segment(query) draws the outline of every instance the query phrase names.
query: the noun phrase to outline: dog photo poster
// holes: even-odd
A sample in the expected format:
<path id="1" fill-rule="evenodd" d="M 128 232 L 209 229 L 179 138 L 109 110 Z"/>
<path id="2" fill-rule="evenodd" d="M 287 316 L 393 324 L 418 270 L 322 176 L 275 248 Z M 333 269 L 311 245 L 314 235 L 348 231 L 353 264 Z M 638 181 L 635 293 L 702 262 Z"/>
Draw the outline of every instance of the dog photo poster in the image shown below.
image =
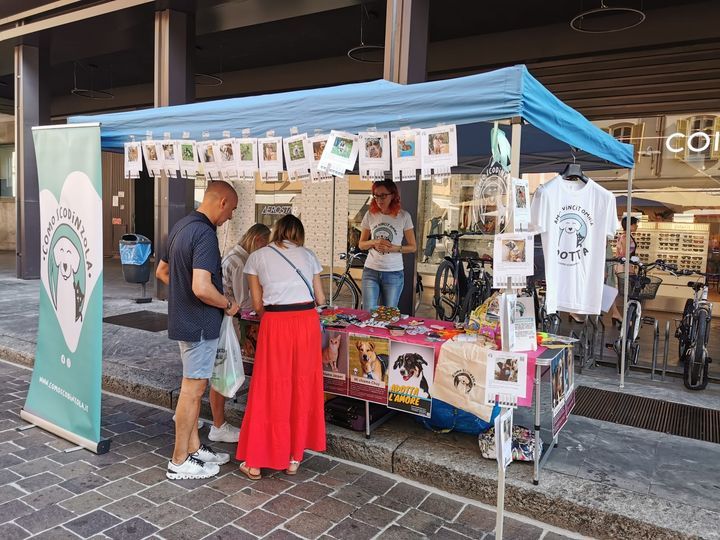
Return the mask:
<path id="1" fill-rule="evenodd" d="M 348 334 L 343 332 L 330 331 L 326 331 L 323 338 L 322 361 L 324 388 L 324 392 L 347 396 L 348 394 Z"/>
<path id="2" fill-rule="evenodd" d="M 349 338 L 349 396 L 387 406 L 387 375 L 389 359 L 389 348 L 390 342 L 387 338 L 383 338 L 351 334 Z"/>
<path id="3" fill-rule="evenodd" d="M 248 376 L 252 374 L 253 367 L 256 348 L 259 329 L 259 321 L 241 320 L 240 323 L 240 338 L 239 342 L 241 347 L 241 351 L 245 373 Z"/>
<path id="4" fill-rule="evenodd" d="M 556 355 L 551 362 L 551 375 L 552 409 L 553 416 L 552 423 L 552 430 L 553 436 L 558 433 L 567 421 L 567 414 L 565 404 L 565 356 L 564 352 Z"/>
<path id="5" fill-rule="evenodd" d="M 497 402 L 502 406 L 513 407 L 517 406 L 517 399 L 526 397 L 527 354 L 498 351 L 488 351 L 487 355 L 486 376 L 486 402 L 493 403 Z"/>
<path id="6" fill-rule="evenodd" d="M 388 383 L 388 408 L 394 409 L 428 418 L 431 416 L 431 390 L 433 382 L 434 364 L 434 348 L 393 341 L 390 344 L 390 365 Z"/>

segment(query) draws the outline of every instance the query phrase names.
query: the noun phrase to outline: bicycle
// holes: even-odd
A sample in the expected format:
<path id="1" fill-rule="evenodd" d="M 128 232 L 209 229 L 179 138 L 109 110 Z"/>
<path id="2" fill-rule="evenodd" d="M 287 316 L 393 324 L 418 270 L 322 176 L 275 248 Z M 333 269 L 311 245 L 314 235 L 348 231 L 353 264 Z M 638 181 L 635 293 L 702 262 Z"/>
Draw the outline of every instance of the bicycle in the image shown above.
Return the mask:
<path id="1" fill-rule="evenodd" d="M 492 264 L 492 259 L 486 258 L 461 257 L 459 246 L 459 238 L 469 233 L 465 233 L 454 230 L 446 233 L 432 234 L 426 237 L 432 239 L 450 238 L 453 242 L 452 255 L 445 257 L 438 267 L 435 279 L 433 306 L 436 311 L 436 315 L 439 320 L 450 321 L 456 320 L 464 321 L 471 311 L 481 304 L 490 296 L 492 289 L 492 280 L 490 275 L 485 269 L 485 264 Z M 468 274 L 466 274 L 463 262 L 468 263 Z"/>
<path id="2" fill-rule="evenodd" d="M 346 253 L 338 253 L 339 258 L 346 261 L 346 267 L 342 274 L 335 273 L 321 274 L 320 279 L 322 284 L 326 299 L 330 299 L 330 287 L 331 281 L 333 290 L 332 301 L 333 306 L 343 307 L 355 309 L 359 309 L 361 306 L 362 295 L 361 288 L 351 275 L 350 271 L 356 261 L 362 261 L 367 257 L 367 253 L 360 251 L 356 248 L 352 248 Z M 416 279 L 414 307 L 416 312 L 421 302 L 424 288 L 420 274 L 418 273 Z"/>
<path id="3" fill-rule="evenodd" d="M 712 360 L 708 355 L 707 344 L 708 344 L 712 314 L 712 303 L 708 301 L 708 293 L 707 278 L 709 274 L 697 271 L 681 270 L 676 275 L 691 275 L 696 274 L 703 277 L 705 281 L 691 281 L 686 284 L 693 290 L 693 298 L 687 299 L 684 309 L 682 318 L 675 334 L 679 341 L 679 359 L 684 363 L 683 374 L 683 382 L 686 388 L 693 390 L 701 390 L 707 387 L 709 365 Z"/>
<path id="4" fill-rule="evenodd" d="M 659 259 L 653 263 L 643 264 L 637 256 L 631 256 L 629 263 L 637 269 L 637 274 L 630 275 L 627 311 L 624 323 L 625 324 L 624 343 L 622 333 L 615 341 L 612 346 L 618 357 L 617 366 L 618 372 L 621 372 L 621 361 L 623 347 L 625 351 L 625 372 L 629 370 L 630 364 L 637 365 L 639 358 L 639 343 L 638 338 L 640 329 L 643 323 L 654 324 L 655 318 L 642 316 L 642 301 L 654 299 L 662 282 L 662 278 L 647 275 L 650 270 L 657 268 L 671 272 L 676 268 Z M 625 274 L 618 274 L 618 292 L 624 291 Z M 608 258 L 606 262 L 625 264 L 625 258 Z"/>

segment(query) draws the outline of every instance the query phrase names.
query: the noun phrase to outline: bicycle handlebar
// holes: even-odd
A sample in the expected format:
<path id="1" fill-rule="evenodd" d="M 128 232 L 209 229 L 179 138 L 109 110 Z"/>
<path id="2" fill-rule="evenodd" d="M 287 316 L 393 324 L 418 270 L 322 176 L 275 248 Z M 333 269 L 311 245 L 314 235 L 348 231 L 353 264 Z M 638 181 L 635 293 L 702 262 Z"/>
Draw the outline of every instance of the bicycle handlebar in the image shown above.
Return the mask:
<path id="1" fill-rule="evenodd" d="M 464 232 L 453 230 L 452 231 L 427 235 L 426 238 L 439 239 L 447 237 L 453 239 L 459 238 L 466 235 L 473 234 L 485 234 L 481 231 L 470 231 Z"/>

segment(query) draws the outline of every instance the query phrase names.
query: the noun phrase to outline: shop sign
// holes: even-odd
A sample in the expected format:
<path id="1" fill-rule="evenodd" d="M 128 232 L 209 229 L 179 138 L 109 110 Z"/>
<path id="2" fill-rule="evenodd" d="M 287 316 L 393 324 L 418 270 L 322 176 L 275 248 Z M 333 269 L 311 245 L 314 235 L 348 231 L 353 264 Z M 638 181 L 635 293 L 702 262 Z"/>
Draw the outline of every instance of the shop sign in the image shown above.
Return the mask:
<path id="1" fill-rule="evenodd" d="M 712 146 L 712 151 L 716 152 L 720 151 L 720 132 L 716 132 L 711 135 L 703 131 L 699 131 L 689 135 L 680 132 L 676 132 L 670 135 L 666 138 L 665 145 L 667 150 L 673 153 L 685 152 L 685 148 L 690 151 L 699 153 L 704 152 Z"/>
<path id="2" fill-rule="evenodd" d="M 287 215 L 291 214 L 292 205 L 265 205 L 262 210 L 261 215 Z"/>

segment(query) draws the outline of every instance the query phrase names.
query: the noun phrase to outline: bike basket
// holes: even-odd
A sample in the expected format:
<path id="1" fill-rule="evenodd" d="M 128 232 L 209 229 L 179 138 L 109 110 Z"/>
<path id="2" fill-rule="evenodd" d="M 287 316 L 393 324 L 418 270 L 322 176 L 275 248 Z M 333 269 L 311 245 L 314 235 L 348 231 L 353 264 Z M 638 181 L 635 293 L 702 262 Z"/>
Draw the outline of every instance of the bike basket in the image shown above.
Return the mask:
<path id="1" fill-rule="evenodd" d="M 630 275 L 629 293 L 629 297 L 639 300 L 650 300 L 654 299 L 663 280 L 655 276 L 647 276 L 643 278 L 645 282 L 642 287 L 639 295 L 633 294 L 633 290 L 637 285 L 637 280 L 642 278 L 636 275 Z M 625 278 L 624 274 L 617 274 L 618 284 L 618 290 L 620 295 L 623 295 L 625 284 Z"/>

